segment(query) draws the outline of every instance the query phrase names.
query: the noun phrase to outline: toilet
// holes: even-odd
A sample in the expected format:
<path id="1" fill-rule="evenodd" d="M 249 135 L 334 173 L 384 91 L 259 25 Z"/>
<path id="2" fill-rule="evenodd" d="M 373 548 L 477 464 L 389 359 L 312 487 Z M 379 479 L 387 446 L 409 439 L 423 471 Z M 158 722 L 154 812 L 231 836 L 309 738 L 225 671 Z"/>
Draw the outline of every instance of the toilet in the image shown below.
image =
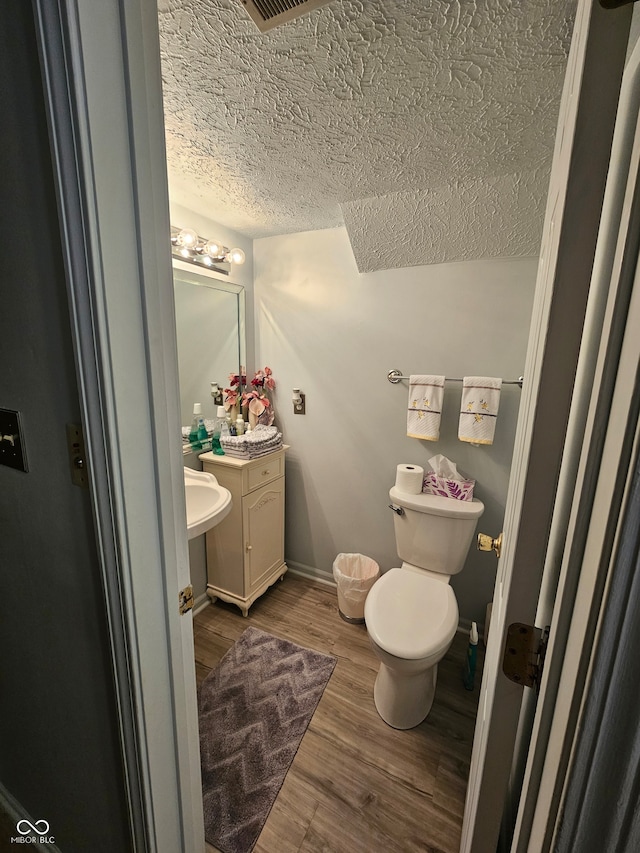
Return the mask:
<path id="1" fill-rule="evenodd" d="M 365 621 L 371 644 L 380 664 L 374 687 L 374 701 L 378 713 L 387 724 L 397 729 L 409 729 L 421 723 L 429 713 L 434 699 L 438 664 L 450 647 L 458 626 L 458 605 L 448 579 L 462 569 L 484 506 L 480 500 L 464 501 L 422 493 L 417 495 L 404 493 L 394 486 L 389 491 L 393 511 L 397 551 L 403 565 L 386 571 L 369 591 L 365 604 Z"/>

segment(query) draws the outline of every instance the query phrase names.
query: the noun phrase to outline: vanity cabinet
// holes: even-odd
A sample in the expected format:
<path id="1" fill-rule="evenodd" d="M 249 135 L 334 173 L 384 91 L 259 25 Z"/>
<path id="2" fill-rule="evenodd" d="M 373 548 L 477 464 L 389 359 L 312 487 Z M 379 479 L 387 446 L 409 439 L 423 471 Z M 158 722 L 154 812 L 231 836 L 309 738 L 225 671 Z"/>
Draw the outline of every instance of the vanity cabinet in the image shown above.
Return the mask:
<path id="1" fill-rule="evenodd" d="M 219 456 L 209 452 L 200 455 L 204 471 L 213 474 L 221 485 L 229 490 L 232 496 L 232 509 L 224 520 L 206 533 L 207 593 L 213 602 L 218 598 L 237 605 L 246 617 L 253 602 L 288 571 L 284 559 L 284 499 L 285 489 L 284 466 L 285 448 L 253 460 L 243 460 L 227 456 Z"/>

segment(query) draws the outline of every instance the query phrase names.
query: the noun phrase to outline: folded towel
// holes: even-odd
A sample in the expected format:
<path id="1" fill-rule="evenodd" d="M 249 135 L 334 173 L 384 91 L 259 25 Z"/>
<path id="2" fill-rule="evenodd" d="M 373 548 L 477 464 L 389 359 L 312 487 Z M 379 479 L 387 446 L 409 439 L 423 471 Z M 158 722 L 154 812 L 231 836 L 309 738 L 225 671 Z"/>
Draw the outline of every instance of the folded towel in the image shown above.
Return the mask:
<path id="1" fill-rule="evenodd" d="M 224 454 L 230 457 L 247 460 L 251 460 L 268 455 L 282 448 L 282 441 L 278 444 L 259 451 L 239 451 L 227 448 L 224 449 Z"/>
<path id="2" fill-rule="evenodd" d="M 436 375 L 410 375 L 407 423 L 407 436 L 434 441 L 438 440 L 440 425 L 445 377 Z"/>
<path id="3" fill-rule="evenodd" d="M 221 438 L 221 443 L 224 448 L 228 447 L 234 449 L 243 451 L 249 449 L 254 449 L 263 448 L 282 440 L 282 435 L 276 427 L 272 426 L 257 425 L 255 429 L 248 433 L 240 436 L 226 436 Z"/>
<path id="4" fill-rule="evenodd" d="M 475 445 L 489 445 L 493 443 L 496 421 L 499 407 L 502 378 L 470 376 L 464 377 L 461 404 L 461 410 L 459 422 L 459 440 L 471 443 Z"/>

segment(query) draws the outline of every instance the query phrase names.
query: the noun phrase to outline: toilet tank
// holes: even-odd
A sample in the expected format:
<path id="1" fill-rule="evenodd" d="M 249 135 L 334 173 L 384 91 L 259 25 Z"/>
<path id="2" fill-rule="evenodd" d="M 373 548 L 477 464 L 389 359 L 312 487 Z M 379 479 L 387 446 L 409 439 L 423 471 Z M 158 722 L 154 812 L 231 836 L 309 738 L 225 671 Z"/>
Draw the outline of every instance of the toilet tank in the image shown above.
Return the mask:
<path id="1" fill-rule="evenodd" d="M 403 514 L 394 514 L 394 524 L 398 556 L 405 562 L 438 574 L 453 575 L 461 571 L 475 533 L 477 522 L 484 510 L 484 505 L 480 500 L 464 501 L 422 493 L 414 495 L 400 491 L 394 485 L 389 493 L 392 504 L 403 509 Z"/>

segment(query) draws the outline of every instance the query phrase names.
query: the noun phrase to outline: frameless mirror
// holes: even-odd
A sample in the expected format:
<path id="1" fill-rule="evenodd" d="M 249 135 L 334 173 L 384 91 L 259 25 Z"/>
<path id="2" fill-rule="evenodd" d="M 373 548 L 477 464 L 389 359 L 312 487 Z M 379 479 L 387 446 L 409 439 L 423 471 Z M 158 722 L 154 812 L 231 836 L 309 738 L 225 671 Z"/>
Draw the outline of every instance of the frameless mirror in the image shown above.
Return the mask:
<path id="1" fill-rule="evenodd" d="M 246 365 L 245 317 L 244 287 L 220 279 L 205 270 L 192 270 L 185 264 L 174 261 L 173 267 L 181 412 L 182 426 L 191 425 L 194 402 L 202 403 L 203 418 L 215 418 L 216 406 L 211 395 L 211 382 L 217 382 L 221 390 L 229 385 L 229 373 L 239 374 L 241 365 Z"/>

